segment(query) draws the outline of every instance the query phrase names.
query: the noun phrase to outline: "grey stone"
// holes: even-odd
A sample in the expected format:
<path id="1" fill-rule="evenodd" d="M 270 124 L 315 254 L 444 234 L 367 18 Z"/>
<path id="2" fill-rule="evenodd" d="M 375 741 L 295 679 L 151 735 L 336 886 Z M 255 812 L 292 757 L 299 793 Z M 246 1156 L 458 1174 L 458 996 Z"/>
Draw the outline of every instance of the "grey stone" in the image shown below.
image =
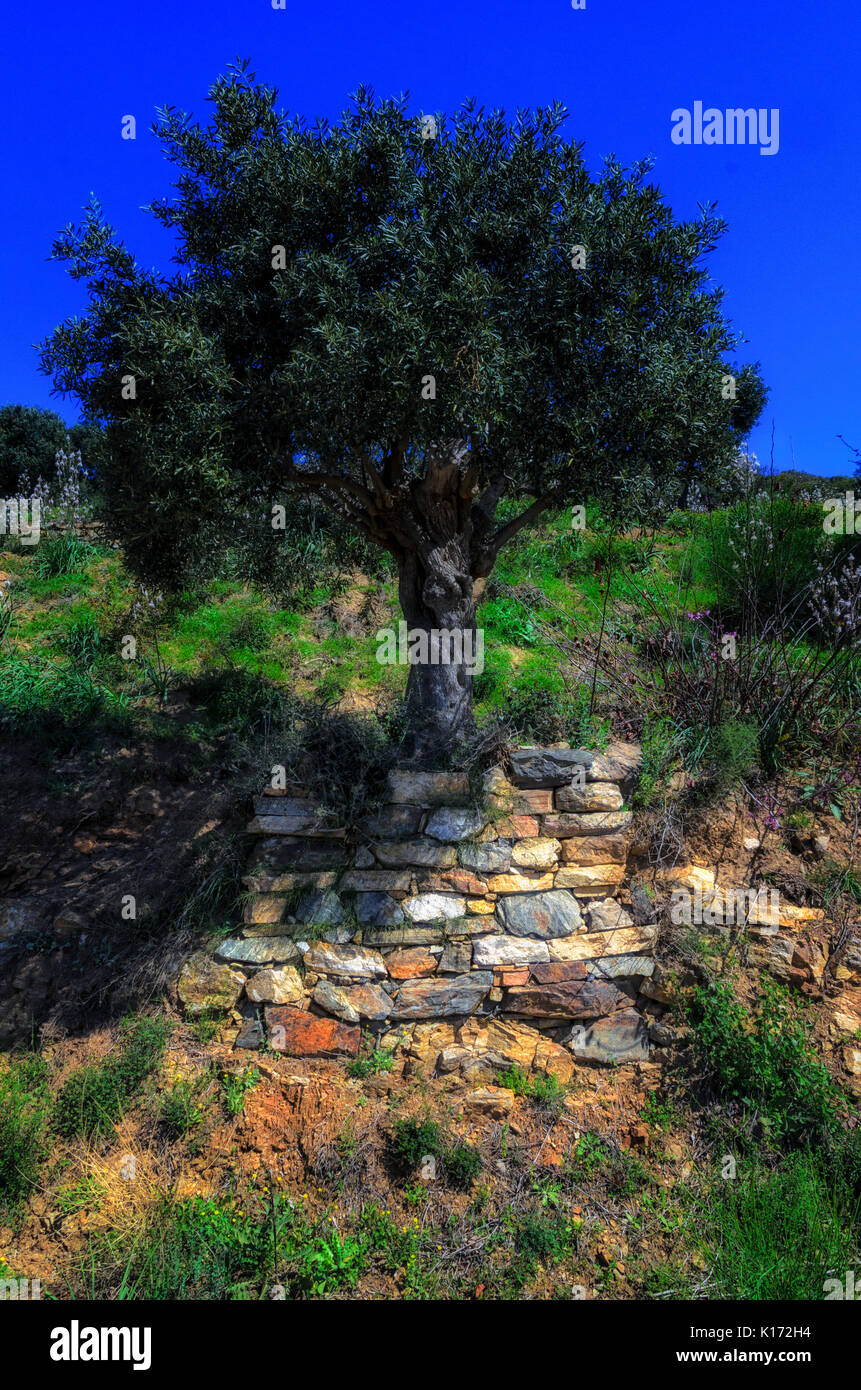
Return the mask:
<path id="1" fill-rule="evenodd" d="M 219 944 L 215 953 L 219 960 L 246 965 L 265 965 L 291 962 L 299 957 L 298 946 L 288 937 L 256 937 L 251 939 L 231 938 Z"/>
<path id="2" fill-rule="evenodd" d="M 473 959 L 477 967 L 511 966 L 515 967 L 550 961 L 548 946 L 545 941 L 535 939 L 506 936 L 490 936 L 477 939 L 473 944 Z"/>
<path id="3" fill-rule="evenodd" d="M 363 1018 L 379 1021 L 388 1018 L 391 1008 L 391 1000 L 385 990 L 374 984 L 351 985 L 346 987 L 337 985 L 327 980 L 320 980 L 314 990 L 313 1000 L 321 1008 L 348 1023 L 355 1023 Z"/>
<path id="4" fill-rule="evenodd" d="M 379 863 L 385 867 L 414 866 L 447 869 L 456 866 L 457 857 L 455 848 L 419 838 L 388 843 L 374 843 L 373 851 Z"/>
<path id="5" fill-rule="evenodd" d="M 577 1058 L 605 1064 L 621 1064 L 648 1059 L 649 1053 L 648 1029 L 645 1021 L 639 1013 L 630 1009 L 598 1020 L 588 1026 L 576 1026 L 565 1039 L 565 1043 Z"/>
<path id="6" fill-rule="evenodd" d="M 425 834 L 443 842 L 459 842 L 477 835 L 487 823 L 487 817 L 481 812 L 468 808 L 439 807 L 431 813 L 425 827 Z"/>
<path id="7" fill-rule="evenodd" d="M 444 949 L 439 962 L 438 971 L 443 974 L 457 975 L 467 972 L 471 969 L 473 948 L 471 941 L 467 940 L 460 942 L 449 942 Z"/>
<path id="8" fill-rule="evenodd" d="M 558 788 L 555 797 L 556 809 L 561 812 L 582 813 L 591 813 L 613 811 L 620 809 L 623 803 L 622 795 L 617 784 L 609 782 L 596 782 L 583 785 L 573 783 Z"/>
<path id="9" fill-rule="evenodd" d="M 357 919 L 361 926 L 381 927 L 404 922 L 404 914 L 397 902 L 387 894 L 382 892 L 371 892 L 367 893 L 357 893 L 355 899 L 355 909 Z"/>
<path id="10" fill-rule="evenodd" d="M 439 978 L 433 977 L 409 981 L 400 988 L 395 996 L 391 1016 L 393 1022 L 407 1019 L 442 1018 L 451 1015 L 468 1015 L 474 1013 L 486 997 L 492 983 L 492 972 L 475 971 L 463 975 Z"/>
<path id="11" fill-rule="evenodd" d="M 549 890 L 541 893 L 506 896 L 497 903 L 496 911 L 504 930 L 517 937 L 532 937 L 545 939 L 569 936 L 583 929 L 582 918 L 577 900 L 567 890 Z"/>
<path id="12" fill-rule="evenodd" d="M 382 957 L 378 951 L 359 946 L 347 945 L 335 945 L 318 942 L 311 946 L 305 955 L 304 960 L 306 969 L 317 973 L 348 977 L 371 978 L 385 976 L 387 972 Z"/>
<path id="13" fill-rule="evenodd" d="M 541 789 L 557 787 L 569 782 L 577 767 L 590 768 L 595 754 L 583 749 L 549 749 L 533 748 L 518 750 L 512 753 L 510 759 L 512 770 L 511 780 L 515 786 L 526 789 Z"/>
<path id="14" fill-rule="evenodd" d="M 344 922 L 346 915 L 344 908 L 337 894 L 329 889 L 323 891 L 304 893 L 295 911 L 296 920 L 303 924 L 311 923 L 322 926 L 337 926 Z"/>
<path id="15" fill-rule="evenodd" d="M 512 845 L 504 839 L 477 844 L 460 844 L 458 851 L 458 861 L 461 867 L 476 874 L 506 873 L 511 865 Z"/>
<path id="16" fill-rule="evenodd" d="M 409 898 L 403 901 L 403 911 L 411 921 L 428 923 L 465 916 L 466 912 L 466 898 L 452 894 L 428 893 Z"/>

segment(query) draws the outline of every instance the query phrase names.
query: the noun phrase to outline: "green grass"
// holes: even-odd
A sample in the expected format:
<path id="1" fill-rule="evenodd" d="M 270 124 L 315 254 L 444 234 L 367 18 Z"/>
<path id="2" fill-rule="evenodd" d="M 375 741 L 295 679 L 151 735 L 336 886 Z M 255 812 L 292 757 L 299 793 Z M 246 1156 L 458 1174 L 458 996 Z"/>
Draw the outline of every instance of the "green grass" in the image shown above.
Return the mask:
<path id="1" fill-rule="evenodd" d="M 109 1135 L 127 1108 L 139 1095 L 146 1079 L 159 1063 L 168 1037 L 169 1027 L 165 1019 L 143 1016 L 126 1025 L 123 1029 L 119 1048 L 102 1061 L 84 1066 L 70 1076 L 57 1095 L 53 1119 L 57 1132 L 65 1137 L 92 1137 Z"/>
<path id="2" fill-rule="evenodd" d="M 718 1297 L 727 1299 L 792 1301 L 824 1299 L 826 1279 L 835 1275 L 842 1282 L 846 1270 L 858 1261 L 857 1204 L 823 1169 L 819 1159 L 808 1152 L 796 1152 L 771 1170 L 757 1165 L 730 1181 L 715 1177 L 706 1199 L 702 1242 Z"/>
<path id="3" fill-rule="evenodd" d="M 6 1067 L 0 1074 L 0 1209 L 15 1212 L 37 1184 L 41 1165 L 47 1153 L 49 1112 L 46 1064 L 37 1053 L 25 1053 L 11 1056 Z"/>

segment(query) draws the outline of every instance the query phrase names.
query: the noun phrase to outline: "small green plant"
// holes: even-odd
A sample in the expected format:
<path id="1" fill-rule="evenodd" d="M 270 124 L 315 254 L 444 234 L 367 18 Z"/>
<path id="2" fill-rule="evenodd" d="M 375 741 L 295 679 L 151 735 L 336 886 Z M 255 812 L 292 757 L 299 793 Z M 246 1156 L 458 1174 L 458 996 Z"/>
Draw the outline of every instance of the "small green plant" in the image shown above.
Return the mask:
<path id="1" fill-rule="evenodd" d="M 64 534 L 48 537 L 41 542 L 36 550 L 33 561 L 34 572 L 41 579 L 57 578 L 85 570 L 93 554 L 92 546 L 70 532 Z"/>
<path id="2" fill-rule="evenodd" d="M 826 1280 L 836 1273 L 839 1277 L 857 1261 L 858 1250 L 852 1229 L 858 1217 L 857 1203 L 847 1203 L 845 1193 L 823 1169 L 813 1154 L 801 1150 L 782 1160 L 776 1168 L 754 1167 L 728 1182 L 716 1177 L 705 1196 L 698 1228 L 719 1298 L 746 1300 L 823 1300 Z"/>
<path id="3" fill-rule="evenodd" d="M 593 1179 L 601 1169 L 611 1162 L 611 1152 L 606 1142 L 596 1134 L 588 1132 L 579 1139 L 569 1162 L 569 1168 L 574 1176 L 584 1177 L 588 1180 Z"/>
<path id="4" fill-rule="evenodd" d="M 458 1140 L 445 1150 L 443 1156 L 444 1169 L 446 1180 L 453 1186 L 460 1188 L 468 1188 L 481 1170 L 482 1164 L 480 1155 L 477 1149 L 462 1140 Z"/>
<path id="5" fill-rule="evenodd" d="M 551 1074 L 539 1074 L 529 1076 L 513 1063 L 507 1069 L 499 1074 L 499 1084 L 504 1087 L 513 1091 L 515 1095 L 528 1098 L 540 1109 L 553 1113 L 558 1113 L 562 1106 L 566 1092 L 556 1077 Z"/>
<path id="6" fill-rule="evenodd" d="M 691 1008 L 693 1038 L 698 1059 L 709 1070 L 722 1097 L 743 1107 L 779 1142 L 792 1148 L 840 1131 L 840 1094 L 825 1065 L 813 1053 L 809 1040 L 809 1029 L 785 990 L 765 980 L 757 1012 L 750 1014 L 734 996 L 730 984 L 722 983 L 696 991 Z"/>
<path id="7" fill-rule="evenodd" d="M 365 1246 L 356 1238 L 349 1235 L 342 1237 L 334 1228 L 329 1235 L 319 1237 L 315 1244 L 303 1256 L 300 1273 L 312 1294 L 323 1294 L 342 1288 L 353 1288 L 366 1265 Z"/>
<path id="8" fill-rule="evenodd" d="M 201 1124 L 206 1114 L 206 1105 L 203 1095 L 205 1084 L 205 1078 L 181 1078 L 174 1083 L 161 1099 L 158 1113 L 159 1123 L 168 1135 L 177 1139 L 184 1138 Z"/>
<path id="9" fill-rule="evenodd" d="M 70 659 L 84 667 L 90 667 L 101 654 L 102 642 L 100 632 L 92 615 L 86 614 L 75 619 L 70 625 L 63 636 L 62 645 Z"/>
<path id="10" fill-rule="evenodd" d="M 427 1155 L 442 1158 L 444 1146 L 440 1127 L 438 1123 L 429 1119 L 404 1119 L 395 1121 L 392 1139 L 392 1147 L 395 1155 L 403 1169 L 410 1173 L 414 1172 Z"/>
<path id="11" fill-rule="evenodd" d="M 236 1116 L 240 1114 L 244 1108 L 246 1096 L 261 1079 L 261 1075 L 257 1067 L 249 1066 L 240 1074 L 224 1072 L 221 1077 L 221 1084 L 226 1108 L 231 1115 Z"/>
<path id="12" fill-rule="evenodd" d="M 346 1069 L 348 1074 L 359 1079 L 372 1075 L 391 1072 L 394 1065 L 394 1049 L 375 1048 L 371 1053 L 354 1059 L 349 1062 Z"/>

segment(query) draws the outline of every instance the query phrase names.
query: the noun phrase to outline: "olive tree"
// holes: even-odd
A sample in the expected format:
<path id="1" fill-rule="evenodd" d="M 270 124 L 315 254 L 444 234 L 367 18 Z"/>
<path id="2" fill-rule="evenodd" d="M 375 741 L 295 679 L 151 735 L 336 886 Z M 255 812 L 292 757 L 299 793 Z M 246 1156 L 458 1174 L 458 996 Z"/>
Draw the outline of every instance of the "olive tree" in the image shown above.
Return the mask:
<path id="1" fill-rule="evenodd" d="M 564 137 L 561 105 L 507 115 L 468 103 L 454 116 L 410 116 L 406 98 L 380 100 L 362 88 L 338 124 L 310 123 L 277 109 L 277 94 L 241 65 L 213 84 L 206 125 L 170 107 L 160 111 L 153 129 L 177 175 L 172 193 L 150 207 L 175 242 L 175 273 L 142 270 L 92 202 L 82 224 L 62 231 L 52 253 L 89 285 L 88 312 L 59 326 L 43 346 L 43 367 L 104 429 L 99 478 L 110 527 L 136 572 L 179 584 L 191 565 L 214 564 L 240 516 L 256 522 L 240 532 L 256 548 L 273 543 L 270 509 L 310 495 L 394 559 L 403 616 L 413 631 L 472 634 L 478 595 L 502 547 L 550 507 L 624 497 L 631 486 L 719 466 L 736 453 L 740 429 L 726 381 L 737 342 L 702 263 L 724 229 L 710 207 L 692 221 L 676 221 L 643 161 L 626 171 L 613 156 L 592 176 L 580 145 Z M 406 694 L 423 743 L 462 736 L 472 718 L 472 670 L 465 659 L 411 665 Z"/>

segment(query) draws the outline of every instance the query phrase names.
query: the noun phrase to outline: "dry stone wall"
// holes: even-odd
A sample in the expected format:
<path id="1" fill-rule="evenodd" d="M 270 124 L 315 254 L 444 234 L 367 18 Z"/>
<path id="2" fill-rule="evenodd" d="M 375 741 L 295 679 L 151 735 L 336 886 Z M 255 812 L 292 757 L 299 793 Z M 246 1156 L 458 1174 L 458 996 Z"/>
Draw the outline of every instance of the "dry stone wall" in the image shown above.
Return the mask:
<path id="1" fill-rule="evenodd" d="M 625 878 L 630 813 L 625 807 L 639 768 L 639 748 L 613 743 L 603 754 L 563 747 L 519 749 L 507 773 L 498 767 L 486 773 L 477 808 L 464 774 L 394 770 L 389 777 L 387 802 L 357 827 L 326 826 L 302 788 L 267 789 L 255 800 L 244 925 L 211 956 L 194 956 L 183 968 L 178 992 L 190 1014 L 215 1006 L 237 1007 L 244 1019 L 236 1045 L 253 1048 L 264 1042 L 292 1056 L 355 1056 L 363 1028 L 406 1044 L 424 1038 L 441 1068 L 450 1070 L 475 1053 L 477 1040 L 510 1061 L 515 1038 L 517 1060 L 565 1075 L 574 1058 L 601 1063 L 641 1060 L 648 1057 L 648 984 L 655 972 L 651 928 L 636 925 L 618 897 Z"/>

